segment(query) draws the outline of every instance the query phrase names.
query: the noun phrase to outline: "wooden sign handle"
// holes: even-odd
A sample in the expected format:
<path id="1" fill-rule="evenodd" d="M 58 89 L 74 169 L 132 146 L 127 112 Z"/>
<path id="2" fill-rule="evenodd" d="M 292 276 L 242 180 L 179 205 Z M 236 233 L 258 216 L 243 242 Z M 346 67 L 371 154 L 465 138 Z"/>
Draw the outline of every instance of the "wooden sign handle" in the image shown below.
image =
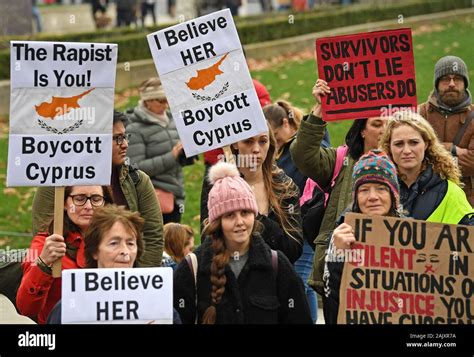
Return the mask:
<path id="1" fill-rule="evenodd" d="M 63 235 L 63 228 L 64 206 L 64 197 L 65 187 L 55 187 L 55 193 L 54 216 L 54 234 Z M 52 275 L 55 279 L 61 277 L 62 266 L 61 259 L 59 259 L 53 264 L 52 269 Z"/>
<path id="2" fill-rule="evenodd" d="M 227 145 L 222 148 L 223 149 L 226 161 L 226 162 L 234 164 L 236 164 L 235 161 L 235 159 L 233 153 L 232 153 L 230 145 Z"/>

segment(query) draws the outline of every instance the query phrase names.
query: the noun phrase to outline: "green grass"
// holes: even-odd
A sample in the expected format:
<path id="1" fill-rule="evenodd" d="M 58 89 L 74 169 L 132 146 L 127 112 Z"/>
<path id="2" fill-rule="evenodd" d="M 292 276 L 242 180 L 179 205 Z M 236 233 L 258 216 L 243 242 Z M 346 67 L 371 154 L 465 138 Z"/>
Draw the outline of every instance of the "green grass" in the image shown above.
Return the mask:
<path id="1" fill-rule="evenodd" d="M 454 54 L 464 59 L 470 69 L 470 80 L 474 82 L 474 56 L 472 34 L 474 30 L 474 15 L 461 17 L 457 20 L 415 28 L 414 42 L 418 103 L 425 101 L 433 85 L 433 73 L 436 60 L 446 54 Z M 0 247 L 9 246 L 13 248 L 28 246 L 31 238 L 31 212 L 32 188 L 10 188 L 5 190 L 7 147 L 7 130 L 0 125 Z M 314 102 L 311 93 L 317 74 L 315 61 L 311 60 L 283 62 L 267 70 L 252 72 L 253 77 L 259 80 L 266 85 L 274 101 L 281 98 L 286 100 L 308 112 Z M 202 157 L 195 165 L 184 167 L 186 198 L 186 208 L 181 222 L 189 224 L 194 228 L 195 232 L 199 232 L 199 211 L 202 177 L 204 170 Z M 342 144 L 347 129 L 351 124 L 351 120 L 328 124 L 332 143 L 335 146 Z M 131 97 L 128 103 L 119 109 L 135 106 L 138 98 Z M 6 231 L 27 234 L 24 238 L 2 233 Z M 195 237 L 199 242 L 199 237 L 197 233 Z"/>

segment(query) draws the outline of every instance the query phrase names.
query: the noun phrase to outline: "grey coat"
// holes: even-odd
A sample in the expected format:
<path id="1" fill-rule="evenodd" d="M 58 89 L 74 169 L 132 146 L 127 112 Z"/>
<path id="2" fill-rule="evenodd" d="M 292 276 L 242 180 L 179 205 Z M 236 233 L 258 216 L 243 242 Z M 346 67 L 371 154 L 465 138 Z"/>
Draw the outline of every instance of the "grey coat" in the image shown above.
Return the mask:
<path id="1" fill-rule="evenodd" d="M 167 113 L 169 118 L 169 124 L 164 127 L 137 106 L 130 116 L 131 122 L 127 127 L 127 133 L 131 134 L 129 145 L 128 154 L 131 164 L 136 166 L 150 176 L 153 186 L 173 193 L 175 198 L 175 203 L 179 205 L 184 204 L 184 179 L 181 165 L 175 159 L 172 154 L 172 149 L 179 139 L 175 123 L 170 113 Z"/>

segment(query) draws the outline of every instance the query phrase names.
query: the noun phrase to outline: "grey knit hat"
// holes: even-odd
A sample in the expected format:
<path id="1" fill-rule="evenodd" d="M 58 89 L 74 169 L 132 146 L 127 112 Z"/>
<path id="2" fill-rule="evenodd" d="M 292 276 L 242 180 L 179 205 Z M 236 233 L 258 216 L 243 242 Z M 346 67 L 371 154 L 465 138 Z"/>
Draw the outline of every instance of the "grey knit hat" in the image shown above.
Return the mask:
<path id="1" fill-rule="evenodd" d="M 439 80 L 442 76 L 450 74 L 454 74 L 462 76 L 464 79 L 465 84 L 465 88 L 468 88 L 469 84 L 469 79 L 467 66 L 465 62 L 460 58 L 456 56 L 445 56 L 438 60 L 435 66 L 434 81 L 434 85 L 437 90 Z"/>

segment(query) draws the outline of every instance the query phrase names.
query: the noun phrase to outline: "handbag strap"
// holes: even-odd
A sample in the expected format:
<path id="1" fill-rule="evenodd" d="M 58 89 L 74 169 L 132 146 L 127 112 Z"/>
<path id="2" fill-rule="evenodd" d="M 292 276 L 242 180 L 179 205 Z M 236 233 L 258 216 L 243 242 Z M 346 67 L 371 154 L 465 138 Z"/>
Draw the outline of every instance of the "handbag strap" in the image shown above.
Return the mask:
<path id="1" fill-rule="evenodd" d="M 332 189 L 335 185 L 337 179 L 342 168 L 345 158 L 347 155 L 349 149 L 347 145 L 342 145 L 344 146 L 339 146 L 336 151 L 336 159 L 335 166 L 332 179 L 331 180 L 329 189 L 325 192 L 325 202 L 324 206 L 326 207 L 327 203 L 329 199 L 329 194 Z"/>
<path id="2" fill-rule="evenodd" d="M 461 140 L 469 125 L 474 117 L 474 111 L 471 111 L 469 115 L 467 117 L 464 123 L 457 133 L 453 141 L 453 145 L 457 146 Z"/>
<path id="3" fill-rule="evenodd" d="M 198 263 L 196 254 L 190 252 L 185 258 L 190 268 L 192 274 L 193 274 L 195 285 L 195 305 L 196 309 L 195 318 L 195 324 L 199 323 L 198 322 L 197 299 L 198 301 L 197 290 L 197 277 Z"/>

